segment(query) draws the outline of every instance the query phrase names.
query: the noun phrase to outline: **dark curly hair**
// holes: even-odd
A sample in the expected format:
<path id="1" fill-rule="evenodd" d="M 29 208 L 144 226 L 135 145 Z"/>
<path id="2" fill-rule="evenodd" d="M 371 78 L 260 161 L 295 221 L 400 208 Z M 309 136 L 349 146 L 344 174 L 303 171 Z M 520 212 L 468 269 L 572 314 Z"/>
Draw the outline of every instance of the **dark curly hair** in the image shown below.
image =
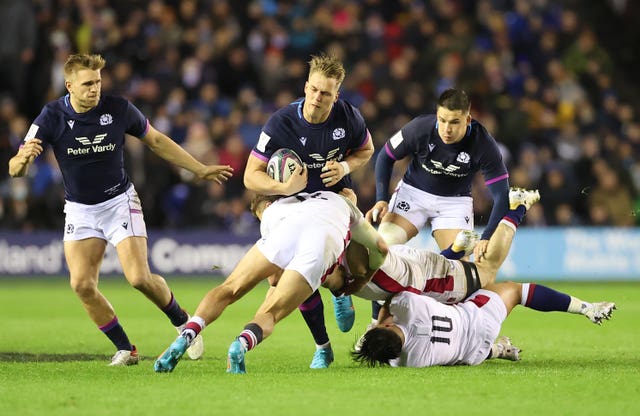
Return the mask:
<path id="1" fill-rule="evenodd" d="M 402 341 L 399 335 L 389 328 L 381 327 L 376 327 L 366 332 L 360 350 L 351 352 L 352 359 L 360 364 L 371 367 L 389 365 L 391 360 L 399 357 L 402 349 Z"/>

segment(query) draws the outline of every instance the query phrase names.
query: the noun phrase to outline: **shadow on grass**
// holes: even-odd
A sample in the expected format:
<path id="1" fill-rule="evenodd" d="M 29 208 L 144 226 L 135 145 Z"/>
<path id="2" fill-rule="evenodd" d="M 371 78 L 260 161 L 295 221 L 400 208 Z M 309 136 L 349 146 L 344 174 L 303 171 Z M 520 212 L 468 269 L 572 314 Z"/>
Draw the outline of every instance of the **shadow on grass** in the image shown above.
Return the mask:
<path id="1" fill-rule="evenodd" d="M 108 361 L 112 358 L 110 355 L 92 354 L 41 354 L 22 352 L 0 352 L 0 362 L 61 362 L 84 361 Z M 141 360 L 148 360 L 155 359 L 155 357 L 140 357 Z"/>

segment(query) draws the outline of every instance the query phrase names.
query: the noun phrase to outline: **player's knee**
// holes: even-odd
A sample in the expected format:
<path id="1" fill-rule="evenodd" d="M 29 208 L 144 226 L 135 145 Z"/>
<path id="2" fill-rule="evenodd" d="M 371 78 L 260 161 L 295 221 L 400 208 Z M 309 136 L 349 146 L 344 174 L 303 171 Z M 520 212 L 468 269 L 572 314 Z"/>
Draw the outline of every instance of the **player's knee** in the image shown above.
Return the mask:
<path id="1" fill-rule="evenodd" d="M 405 243 L 408 239 L 407 232 L 400 226 L 391 222 L 384 222 L 379 225 L 378 232 L 383 238 L 388 245 L 401 244 Z"/>
<path id="2" fill-rule="evenodd" d="M 145 290 L 151 286 L 152 275 L 143 273 L 138 273 L 128 276 L 127 275 L 127 280 L 131 286 L 137 290 L 145 292 Z"/>
<path id="3" fill-rule="evenodd" d="M 94 280 L 80 279 L 75 279 L 71 278 L 70 285 L 72 289 L 76 294 L 81 299 L 93 297 L 97 292 L 97 284 Z"/>

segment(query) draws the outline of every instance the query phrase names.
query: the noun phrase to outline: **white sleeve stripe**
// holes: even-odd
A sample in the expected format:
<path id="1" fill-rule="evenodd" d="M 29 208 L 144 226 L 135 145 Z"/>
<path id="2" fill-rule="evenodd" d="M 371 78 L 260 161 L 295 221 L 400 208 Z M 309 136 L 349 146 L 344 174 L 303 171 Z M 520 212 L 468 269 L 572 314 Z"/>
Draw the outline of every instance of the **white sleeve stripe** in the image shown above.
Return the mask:
<path id="1" fill-rule="evenodd" d="M 39 130 L 39 126 L 35 124 L 31 124 L 31 125 L 24 139 L 24 143 L 25 142 L 29 141 L 35 138 L 38 130 Z"/>

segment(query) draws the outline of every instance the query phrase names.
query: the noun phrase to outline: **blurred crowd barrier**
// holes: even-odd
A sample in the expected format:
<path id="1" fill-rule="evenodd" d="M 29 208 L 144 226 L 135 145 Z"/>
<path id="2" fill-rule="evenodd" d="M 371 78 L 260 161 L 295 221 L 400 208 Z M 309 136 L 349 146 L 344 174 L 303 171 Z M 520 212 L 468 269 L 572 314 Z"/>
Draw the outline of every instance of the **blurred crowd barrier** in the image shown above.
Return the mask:
<path id="1" fill-rule="evenodd" d="M 640 280 L 640 257 L 636 252 L 640 244 L 640 228 L 627 229 L 600 227 L 555 227 L 546 229 L 522 228 L 518 230 L 509 254 L 498 275 L 498 280 L 543 281 L 550 280 Z M 153 230 L 149 239 L 149 259 L 152 270 L 163 275 L 226 277 L 255 241 L 258 235 L 239 237 L 231 233 L 211 233 L 206 231 L 176 232 Z M 13 232 L 0 234 L 0 277 L 58 275 L 67 274 L 60 234 L 56 232 L 39 232 L 28 234 Z M 101 270 L 103 275 L 122 274 L 121 268 L 114 249 L 109 245 Z M 413 246 L 437 250 L 429 233 L 424 231 L 409 243 Z"/>

